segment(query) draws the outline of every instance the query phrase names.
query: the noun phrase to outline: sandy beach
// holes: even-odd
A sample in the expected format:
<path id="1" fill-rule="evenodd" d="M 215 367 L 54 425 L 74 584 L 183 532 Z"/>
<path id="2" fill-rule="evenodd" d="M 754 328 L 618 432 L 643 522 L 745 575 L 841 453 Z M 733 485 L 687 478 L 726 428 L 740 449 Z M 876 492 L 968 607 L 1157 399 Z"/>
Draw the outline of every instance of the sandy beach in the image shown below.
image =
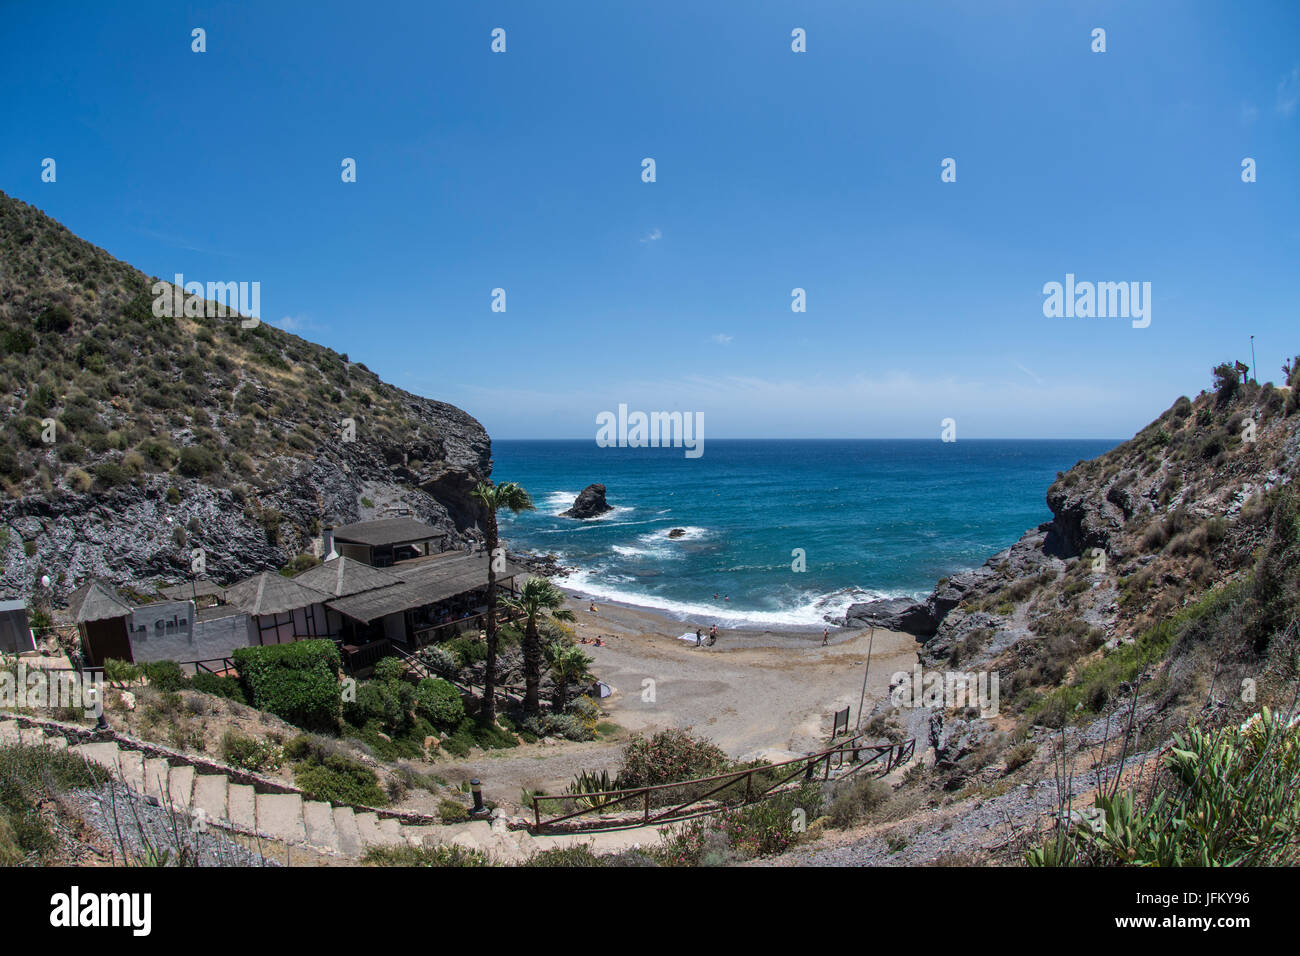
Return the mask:
<path id="1" fill-rule="evenodd" d="M 822 747 L 830 734 L 833 712 L 848 706 L 856 721 L 870 636 L 868 631 L 831 628 L 828 646 L 822 647 L 822 628 L 778 631 L 721 629 L 715 646 L 698 647 L 677 637 L 697 627 L 646 609 L 599 602 L 593 614 L 587 600 L 567 591 L 579 639 L 604 641 L 603 647 L 589 642 L 583 648 L 593 659 L 592 672 L 614 690 L 601 704 L 609 720 L 630 732 L 651 733 L 673 726 L 710 738 L 734 758 L 764 756 L 775 761 Z M 617 740 L 493 751 L 447 766 L 450 775 L 480 775 L 498 800 L 515 800 L 520 786 L 553 791 L 566 785 L 579 770 L 612 769 L 617 765 L 622 746 Z M 916 641 L 911 635 L 876 629 L 867 684 L 866 711 L 887 694 L 891 675 L 900 670 L 910 671 L 916 660 Z M 708 622 L 700 622 L 707 636 Z"/>

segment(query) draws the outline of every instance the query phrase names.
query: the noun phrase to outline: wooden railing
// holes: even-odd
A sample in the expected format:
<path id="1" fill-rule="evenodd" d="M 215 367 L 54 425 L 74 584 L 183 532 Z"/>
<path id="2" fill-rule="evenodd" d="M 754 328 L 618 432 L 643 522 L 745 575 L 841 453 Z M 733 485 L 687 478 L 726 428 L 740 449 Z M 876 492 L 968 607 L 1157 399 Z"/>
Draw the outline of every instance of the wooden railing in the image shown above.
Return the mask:
<path id="1" fill-rule="evenodd" d="M 395 649 L 393 642 L 385 638 L 368 643 L 351 650 L 345 645 L 340 646 L 345 668 L 350 673 L 372 666 L 381 659 L 391 655 Z"/>
<path id="2" fill-rule="evenodd" d="M 673 783 L 607 791 L 531 796 L 535 831 L 587 832 L 662 825 L 718 813 L 726 809 L 757 802 L 819 777 L 829 781 L 833 770 L 840 770 L 837 780 L 870 767 L 883 774 L 911 759 L 915 749 L 915 739 L 898 744 L 864 744 L 861 733 L 821 752 L 773 764 L 762 765 L 712 776 Z M 561 811 L 575 803 L 589 804 L 543 820 L 543 804 L 558 804 Z M 609 811 L 615 807 L 639 807 L 639 811 L 617 817 Z M 600 819 L 578 820 L 596 814 Z"/>
<path id="3" fill-rule="evenodd" d="M 432 625 L 414 630 L 413 635 L 415 647 L 419 647 L 452 639 L 466 632 L 470 632 L 476 635 L 483 629 L 488 612 L 482 612 L 444 623 Z M 508 623 L 519 618 L 521 614 L 511 612 L 500 606 L 497 610 L 498 625 Z"/>

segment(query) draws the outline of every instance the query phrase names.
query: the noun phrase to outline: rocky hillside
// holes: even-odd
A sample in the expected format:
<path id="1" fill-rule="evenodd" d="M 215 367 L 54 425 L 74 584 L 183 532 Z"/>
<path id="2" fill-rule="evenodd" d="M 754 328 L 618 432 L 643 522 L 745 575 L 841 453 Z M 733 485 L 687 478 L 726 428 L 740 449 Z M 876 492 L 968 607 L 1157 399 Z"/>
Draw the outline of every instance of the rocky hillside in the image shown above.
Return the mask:
<path id="1" fill-rule="evenodd" d="M 178 580 L 189 574 L 191 549 L 205 549 L 208 576 L 224 584 L 318 549 L 321 527 L 380 515 L 388 505 L 402 507 L 454 537 L 475 523 L 469 488 L 490 472 L 490 441 L 480 423 L 457 407 L 419 397 L 384 383 L 361 363 L 263 323 L 246 329 L 239 318 L 156 318 L 151 278 L 79 238 L 38 210 L 0 192 L 0 567 L 0 595 L 25 596 L 44 573 L 55 581 L 56 598 L 93 574 L 148 593 L 159 579 Z"/>
<path id="2" fill-rule="evenodd" d="M 1181 399 L 1131 440 L 1060 475 L 1046 493 L 1053 518 L 977 568 L 941 581 L 925 602 L 885 601 L 854 605 L 846 623 L 896 628 L 917 634 L 922 669 L 999 675 L 1000 714 L 989 720 L 963 709 L 878 707 L 878 728 L 930 742 L 944 789 L 955 789 L 976 774 L 997 778 L 1019 760 L 1008 753 L 1029 754 L 1036 737 L 1113 714 L 1139 685 L 1151 706 L 1149 732 L 1154 743 L 1206 708 L 1250 714 L 1261 703 L 1287 704 L 1294 679 L 1285 660 L 1298 644 L 1293 621 L 1300 612 L 1300 527 L 1292 482 L 1300 452 L 1299 371 L 1288 370 L 1290 386 L 1240 384 L 1221 367 L 1215 370 L 1217 389 Z M 1249 679 L 1259 700 L 1245 700 L 1242 681 Z"/>

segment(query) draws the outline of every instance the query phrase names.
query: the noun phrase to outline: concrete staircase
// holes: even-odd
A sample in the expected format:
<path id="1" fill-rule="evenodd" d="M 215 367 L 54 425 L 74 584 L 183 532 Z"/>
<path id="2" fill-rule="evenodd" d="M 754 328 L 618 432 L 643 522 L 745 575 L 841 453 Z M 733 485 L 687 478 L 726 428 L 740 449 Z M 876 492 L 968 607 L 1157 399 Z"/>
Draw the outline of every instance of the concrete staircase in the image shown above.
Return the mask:
<path id="1" fill-rule="evenodd" d="M 363 810 L 306 799 L 301 793 L 259 793 L 251 785 L 235 782 L 222 773 L 198 773 L 195 767 L 125 748 L 113 741 L 70 743 L 62 732 L 23 725 L 0 714 L 0 746 L 16 744 L 66 749 L 105 769 L 137 793 L 162 805 L 169 805 L 205 825 L 349 859 L 359 859 L 370 846 L 428 846 L 448 843 L 486 852 L 502 863 L 524 862 L 536 851 L 553 845 L 570 845 L 572 837 L 534 838 L 524 830 L 509 830 L 503 818 L 446 825 L 413 823 Z"/>

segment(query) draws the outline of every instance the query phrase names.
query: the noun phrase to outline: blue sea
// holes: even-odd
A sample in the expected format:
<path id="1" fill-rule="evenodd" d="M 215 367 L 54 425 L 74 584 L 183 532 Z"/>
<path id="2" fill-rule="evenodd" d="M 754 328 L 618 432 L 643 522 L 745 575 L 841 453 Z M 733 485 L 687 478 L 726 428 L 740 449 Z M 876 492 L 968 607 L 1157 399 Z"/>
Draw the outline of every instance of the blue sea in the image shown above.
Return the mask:
<path id="1" fill-rule="evenodd" d="M 578 569 L 559 583 L 586 596 L 657 609 L 683 621 L 731 627 L 774 628 L 822 625 L 823 615 L 839 615 L 853 601 L 928 594 L 939 578 L 976 566 L 1051 516 L 1044 495 L 1058 473 L 1119 444 L 1109 440 L 737 440 L 707 440 L 702 458 L 688 459 L 680 448 L 599 448 L 594 441 L 493 441 L 493 479 L 520 482 L 532 494 L 538 510 L 501 518 L 501 532 L 510 548 L 555 555 L 562 564 Z M 604 483 L 613 512 L 585 521 L 558 517 L 586 485 Z M 796 549 L 802 549 L 805 570 L 795 571 Z M 685 537 L 669 539 L 673 528 L 685 529 Z"/>

